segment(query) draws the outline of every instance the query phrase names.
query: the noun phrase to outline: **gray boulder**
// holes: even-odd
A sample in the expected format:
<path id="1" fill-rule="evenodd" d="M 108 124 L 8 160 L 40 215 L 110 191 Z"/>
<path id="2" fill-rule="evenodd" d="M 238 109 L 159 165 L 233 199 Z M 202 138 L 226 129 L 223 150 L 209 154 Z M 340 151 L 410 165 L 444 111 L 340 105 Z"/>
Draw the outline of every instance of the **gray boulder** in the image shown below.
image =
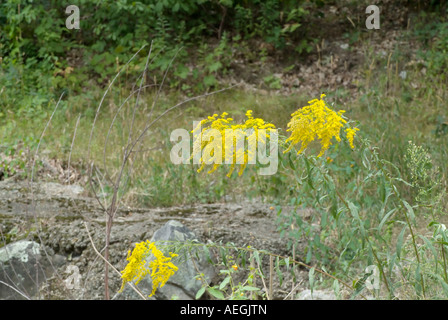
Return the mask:
<path id="1" fill-rule="evenodd" d="M 156 292 L 152 298 L 159 300 L 179 299 L 184 300 L 190 300 L 194 299 L 197 292 L 201 287 L 202 283 L 197 278 L 198 274 L 204 274 L 204 281 L 210 282 L 216 274 L 214 268 L 210 263 L 209 259 L 203 252 L 200 247 L 189 250 L 182 248 L 176 252 L 179 256 L 172 258 L 171 262 L 179 268 L 175 273 L 162 288 L 158 288 Z M 174 220 L 170 220 L 161 228 L 156 231 L 150 241 L 159 244 L 175 245 L 175 242 L 197 241 L 196 235 L 181 223 Z M 134 290 L 127 285 L 123 291 L 115 295 L 114 299 L 121 300 L 133 300 L 141 298 Z M 152 279 L 148 276 L 138 283 L 138 289 L 147 297 L 152 291 Z M 167 251 L 163 253 L 167 256 Z M 152 260 L 148 258 L 148 263 Z"/>
<path id="2" fill-rule="evenodd" d="M 38 243 L 32 241 L 20 240 L 0 248 L 0 300 L 32 299 L 38 297 L 39 290 L 41 287 L 53 273 L 55 269 L 65 262 L 59 256 L 56 258 L 51 250 L 44 251 Z"/>

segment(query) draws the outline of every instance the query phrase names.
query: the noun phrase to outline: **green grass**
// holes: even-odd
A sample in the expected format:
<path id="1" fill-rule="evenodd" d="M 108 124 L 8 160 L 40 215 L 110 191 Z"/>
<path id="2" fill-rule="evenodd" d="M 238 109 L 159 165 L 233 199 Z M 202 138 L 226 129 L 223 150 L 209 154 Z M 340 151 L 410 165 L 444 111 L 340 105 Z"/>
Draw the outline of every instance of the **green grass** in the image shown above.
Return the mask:
<path id="1" fill-rule="evenodd" d="M 199 120 L 215 113 L 227 112 L 237 120 L 243 119 L 246 110 L 251 109 L 255 115 L 273 123 L 286 135 L 285 129 L 291 113 L 315 97 L 300 95 L 283 96 L 248 93 L 237 88 L 187 103 L 163 117 L 155 127 L 148 132 L 143 141 L 145 151 L 136 154 L 133 172 L 138 178 L 129 185 L 133 199 L 146 205 L 173 205 L 197 200 L 208 201 L 217 201 L 229 191 L 257 194 L 253 189 L 253 179 L 248 175 L 237 181 L 227 180 L 224 169 L 220 177 L 194 173 L 192 166 L 177 166 L 170 163 L 169 152 L 172 145 L 169 141 L 169 133 L 178 127 L 192 130 L 193 120 Z M 442 82 L 422 77 L 418 70 L 409 71 L 405 80 L 387 71 L 377 71 L 373 77 L 375 81 L 365 88 L 358 98 L 340 97 L 339 92 L 329 93 L 327 100 L 337 108 L 347 110 L 346 116 L 357 121 L 361 130 L 360 134 L 369 139 L 380 149 L 383 156 L 405 170 L 404 156 L 408 139 L 429 149 L 434 160 L 441 168 L 441 174 L 446 181 L 447 169 L 442 162 L 447 154 L 446 134 L 438 137 L 434 134 L 440 117 L 448 118 L 445 102 L 447 95 Z M 47 150 L 50 156 L 67 160 L 71 149 L 72 163 L 83 163 L 87 156 L 87 147 L 96 109 L 102 96 L 102 89 L 96 88 L 83 97 L 69 96 L 58 109 L 42 141 L 41 151 Z M 4 117 L 0 133 L 2 145 L 12 145 L 28 137 L 38 139 L 50 114 L 48 110 L 44 116 L 30 119 L 7 113 Z M 95 127 L 92 154 L 96 164 L 102 169 L 105 138 L 114 116 L 127 94 L 125 89 L 115 90 L 106 97 Z M 106 166 L 111 171 L 117 170 L 122 154 L 121 148 L 127 141 L 134 103 L 132 99 L 121 110 L 111 131 L 106 151 Z M 143 128 L 155 94 L 148 92 L 141 97 L 134 128 Z M 284 188 L 288 177 L 260 177 L 265 190 L 271 190 L 273 198 Z M 175 92 L 161 97 L 155 110 L 156 115 L 186 98 Z M 185 185 L 181 195 L 173 197 L 163 195 L 177 190 L 178 185 Z M 203 187 L 213 184 L 207 195 L 199 193 L 196 183 Z M 71 145 L 78 116 L 81 116 L 73 149 Z M 378 70 L 387 67 L 387 58 L 377 60 Z M 339 107 L 338 103 L 343 101 L 345 107 Z"/>

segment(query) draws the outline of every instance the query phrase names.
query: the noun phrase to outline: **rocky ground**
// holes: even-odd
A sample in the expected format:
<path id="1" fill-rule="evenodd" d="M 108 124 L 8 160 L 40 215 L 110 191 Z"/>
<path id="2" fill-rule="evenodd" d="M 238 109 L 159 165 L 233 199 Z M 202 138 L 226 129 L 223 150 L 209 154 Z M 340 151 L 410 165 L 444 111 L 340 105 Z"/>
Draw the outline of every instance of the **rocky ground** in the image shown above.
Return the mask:
<path id="1" fill-rule="evenodd" d="M 63 185 L 55 182 L 33 183 L 9 179 L 0 182 L 0 230 L 3 244 L 13 243 L 20 239 L 27 239 L 40 243 L 51 257 L 58 256 L 59 264 L 54 273 L 46 280 L 40 293 L 42 299 L 104 299 L 104 263 L 95 252 L 93 245 L 100 251 L 105 245 L 105 215 L 95 199 L 85 196 L 85 191 L 77 185 Z M 195 233 L 199 240 L 205 243 L 213 242 L 225 244 L 231 242 L 238 246 L 249 246 L 289 257 L 292 253 L 287 250 L 286 239 L 281 238 L 276 228 L 276 211 L 270 205 L 253 202 L 243 201 L 239 203 L 220 203 L 178 207 L 149 209 L 141 208 L 119 208 L 112 230 L 110 257 L 111 264 L 121 271 L 125 266 L 127 252 L 136 242 L 151 239 L 155 231 L 170 220 L 179 221 Z M 81 276 L 81 284 L 79 289 L 67 290 L 64 282 L 68 276 L 69 266 L 76 266 Z M 281 288 L 276 275 L 274 281 L 274 298 L 279 299 L 284 298 L 290 291 L 292 283 L 288 272 Z M 111 270 L 110 274 L 111 293 L 119 290 L 121 283 L 120 276 Z M 307 271 L 299 269 L 297 273 L 298 279 L 307 278 Z M 269 260 L 263 259 L 263 272 L 268 272 Z M 219 276 L 212 283 L 219 283 Z M 243 272 L 240 280 L 244 280 Z"/>

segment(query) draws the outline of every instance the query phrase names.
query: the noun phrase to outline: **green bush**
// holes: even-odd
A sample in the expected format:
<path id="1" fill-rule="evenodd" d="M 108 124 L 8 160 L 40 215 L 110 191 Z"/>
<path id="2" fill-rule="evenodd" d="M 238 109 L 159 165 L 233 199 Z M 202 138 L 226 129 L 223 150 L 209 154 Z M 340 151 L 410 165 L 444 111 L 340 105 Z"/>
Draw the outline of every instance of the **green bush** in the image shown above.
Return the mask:
<path id="1" fill-rule="evenodd" d="M 105 85 L 129 59 L 138 50 L 146 45 L 134 63 L 142 66 L 152 42 L 153 59 L 150 65 L 152 75 L 161 77 L 171 65 L 169 86 L 188 92 L 206 90 L 217 85 L 220 75 L 225 74 L 232 60 L 233 40 L 240 42 L 256 39 L 266 42 L 279 49 L 294 48 L 295 39 L 302 39 L 297 51 L 302 51 L 303 43 L 302 20 L 306 14 L 305 1 L 255 0 L 251 1 L 233 0 L 144 0 L 140 1 L 118 0 L 105 0 L 98 3 L 90 0 L 80 0 L 69 3 L 80 7 L 80 29 L 66 29 L 65 22 L 69 15 L 65 13 L 67 3 L 49 0 L 6 0 L 0 6 L 0 48 L 1 65 L 0 85 L 12 90 L 12 96 L 31 97 L 17 102 L 16 106 L 35 110 L 44 109 L 51 99 L 57 99 L 62 91 L 77 93 L 83 92 L 88 80 L 94 85 Z M 132 84 L 136 78 L 129 77 L 128 84 Z"/>

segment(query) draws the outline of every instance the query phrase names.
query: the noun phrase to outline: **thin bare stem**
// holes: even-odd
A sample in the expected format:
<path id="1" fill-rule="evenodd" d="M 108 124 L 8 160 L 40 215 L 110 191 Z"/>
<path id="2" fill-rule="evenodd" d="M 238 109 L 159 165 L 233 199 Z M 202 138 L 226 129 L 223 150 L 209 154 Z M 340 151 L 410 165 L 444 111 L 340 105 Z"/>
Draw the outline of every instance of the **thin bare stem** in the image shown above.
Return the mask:
<path id="1" fill-rule="evenodd" d="M 30 180 L 31 178 L 31 191 L 32 189 L 32 185 L 34 177 L 34 173 L 35 165 L 36 160 L 43 137 L 44 136 L 47 129 L 53 118 L 53 117 L 57 110 L 64 94 L 64 92 L 63 92 L 60 97 L 53 111 L 42 132 L 37 146 L 36 149 L 32 164 L 32 170 Z"/>
<path id="2" fill-rule="evenodd" d="M 7 283 L 6 283 L 2 281 L 0 281 L 0 284 L 2 284 L 8 287 L 16 292 L 26 299 L 28 300 L 32 300 L 30 298 L 23 293 Z"/>
<path id="3" fill-rule="evenodd" d="M 141 77 L 140 84 L 137 95 L 133 111 L 132 119 L 129 132 L 127 146 L 126 144 L 126 149 L 125 154 L 127 153 L 128 147 L 132 138 L 133 127 L 134 127 L 136 111 L 138 107 L 141 92 L 146 73 L 148 69 L 148 66 L 150 58 L 152 51 L 152 41 L 151 44 L 149 52 L 147 57 L 146 64 Z M 123 165 L 125 164 L 124 162 Z"/>
<path id="4" fill-rule="evenodd" d="M 272 300 L 273 294 L 273 277 L 274 271 L 273 260 L 274 258 L 271 254 L 269 257 L 269 295 L 271 298 Z"/>
<path id="5" fill-rule="evenodd" d="M 259 271 L 261 276 L 260 277 L 262 281 L 263 285 L 264 288 L 267 296 L 267 300 L 271 300 L 271 296 L 270 295 L 271 293 L 266 284 L 263 276 L 263 272 L 262 272 L 260 264 L 259 264 L 257 260 L 258 268 Z"/>
<path id="6" fill-rule="evenodd" d="M 159 87 L 159 89 L 153 102 L 151 108 L 150 112 L 148 116 L 148 121 L 151 117 L 153 112 L 153 110 L 155 106 L 158 101 L 159 97 L 165 81 L 169 69 L 170 69 L 173 62 L 182 48 L 182 47 L 178 49 L 173 57 L 170 62 L 166 70 L 162 79 L 162 81 Z"/>
<path id="7" fill-rule="evenodd" d="M 107 146 L 113 126 L 121 110 L 127 102 L 132 96 L 140 91 L 140 89 L 137 89 L 130 93 L 128 96 L 122 103 L 117 110 L 112 120 L 107 133 L 104 145 L 103 152 L 103 164 L 105 172 L 105 177 L 111 182 L 110 176 L 107 169 L 106 162 L 106 156 Z M 152 85 L 146 85 L 141 88 L 142 89 L 155 86 L 155 84 L 150 84 Z"/>
<path id="8" fill-rule="evenodd" d="M 37 228 L 39 228 L 39 224 L 37 220 L 37 215 L 35 203 L 34 192 L 34 188 L 33 184 L 34 176 L 35 165 L 37 157 L 44 135 L 54 116 L 64 95 L 63 91 L 53 111 L 42 132 L 33 158 L 32 166 L 32 170 L 30 180 L 31 199 L 33 215 L 34 220 Z M 36 271 L 36 280 L 35 282 L 36 286 L 36 290 L 39 294 L 38 279 L 38 274 Z M 41 237 L 40 232 L 37 232 L 38 238 L 39 236 L 40 243 L 44 243 Z M 56 270 L 51 261 L 51 259 L 49 259 L 50 264 L 55 272 Z M 49 256 L 47 252 L 44 247 L 44 251 L 48 259 Z M 36 270 L 38 270 L 39 263 L 37 260 L 36 265 Z"/>
<path id="9" fill-rule="evenodd" d="M 77 129 L 80 121 L 81 115 L 80 113 L 78 117 L 76 123 L 74 132 L 71 146 L 68 161 L 68 181 L 70 185 L 70 167 L 72 151 L 73 149 L 76 136 Z"/>
<path id="10" fill-rule="evenodd" d="M 286 300 L 290 295 L 292 300 L 294 298 L 293 294 L 297 288 L 301 285 L 303 281 L 301 280 L 294 286 L 293 284 L 293 287 L 289 293 L 284 297 L 284 300 Z"/>
<path id="11" fill-rule="evenodd" d="M 446 282 L 448 283 L 448 281 L 447 266 L 445 254 L 445 250 L 443 242 L 441 243 L 441 247 L 443 262 L 443 267 L 444 271 L 445 281 Z"/>
<path id="12" fill-rule="evenodd" d="M 108 265 L 112 268 L 112 270 L 116 272 L 121 278 L 121 274 L 120 271 L 119 271 L 99 252 L 94 244 L 94 243 L 89 230 L 86 222 L 84 220 L 84 223 L 89 239 L 96 254 Z M 131 287 L 142 299 L 147 300 L 141 291 L 130 283 L 128 283 Z"/>
<path id="13" fill-rule="evenodd" d="M 103 95 L 96 112 L 92 126 L 88 146 L 88 160 L 90 160 L 91 150 L 91 145 L 93 137 L 93 134 L 96 122 L 103 102 L 107 94 L 115 81 L 121 73 L 128 65 L 139 53 L 146 45 L 143 45 L 131 58 L 119 71 L 115 76 L 113 80 L 110 83 L 108 87 Z"/>

